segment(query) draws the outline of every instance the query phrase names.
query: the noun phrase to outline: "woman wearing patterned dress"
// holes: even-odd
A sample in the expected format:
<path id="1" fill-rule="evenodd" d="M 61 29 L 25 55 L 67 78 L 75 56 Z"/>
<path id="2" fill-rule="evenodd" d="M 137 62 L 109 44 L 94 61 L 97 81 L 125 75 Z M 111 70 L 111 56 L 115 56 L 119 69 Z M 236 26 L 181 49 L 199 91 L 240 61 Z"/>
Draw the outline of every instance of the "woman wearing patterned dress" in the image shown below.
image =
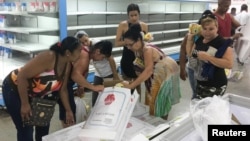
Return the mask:
<path id="1" fill-rule="evenodd" d="M 124 35 L 124 41 L 127 48 L 133 51 L 136 57 L 133 63 L 136 73 L 137 71 L 138 77 L 134 81 L 129 84 L 122 84 L 127 88 L 134 89 L 138 85 L 145 81 L 146 91 L 146 105 L 149 105 L 150 109 L 150 115 L 152 115 L 166 119 L 172 105 L 178 103 L 180 98 L 179 82 L 179 78 L 178 74 L 179 72 L 179 68 L 177 64 L 174 60 L 167 56 L 157 47 L 153 45 L 143 42 L 143 32 L 141 32 L 141 28 L 139 24 L 133 24 Z"/>

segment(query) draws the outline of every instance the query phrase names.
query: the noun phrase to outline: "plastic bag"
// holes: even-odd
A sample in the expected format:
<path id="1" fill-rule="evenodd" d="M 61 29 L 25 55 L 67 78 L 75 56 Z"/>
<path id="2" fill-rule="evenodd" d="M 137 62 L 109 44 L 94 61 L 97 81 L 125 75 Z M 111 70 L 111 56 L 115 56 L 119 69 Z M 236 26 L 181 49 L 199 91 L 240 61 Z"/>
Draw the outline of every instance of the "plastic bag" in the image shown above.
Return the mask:
<path id="1" fill-rule="evenodd" d="M 221 98 L 221 97 L 215 95 L 212 97 L 207 97 L 203 99 L 199 100 L 195 99 L 191 101 L 190 108 L 190 112 L 193 119 L 194 126 L 199 135 L 202 137 L 203 141 L 207 141 L 208 125 L 211 124 L 231 124 L 231 118 L 232 114 L 230 111 L 230 106 L 229 101 Z"/>
<path id="2" fill-rule="evenodd" d="M 77 96 L 74 97 L 74 98 L 76 106 L 76 123 L 78 123 L 82 122 L 86 120 L 88 116 L 87 105 L 85 101 L 79 97 Z"/>

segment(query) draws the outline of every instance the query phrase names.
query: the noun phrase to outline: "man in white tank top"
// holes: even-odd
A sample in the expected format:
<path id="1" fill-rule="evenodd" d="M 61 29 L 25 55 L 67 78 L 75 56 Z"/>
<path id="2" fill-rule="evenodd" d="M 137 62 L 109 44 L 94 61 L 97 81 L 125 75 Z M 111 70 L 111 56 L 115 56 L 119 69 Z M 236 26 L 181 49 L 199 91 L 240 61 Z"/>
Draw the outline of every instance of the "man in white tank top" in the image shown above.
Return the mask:
<path id="1" fill-rule="evenodd" d="M 118 80 L 119 78 L 117 71 L 116 64 L 114 59 L 111 55 L 109 58 L 106 58 L 100 61 L 93 61 L 93 59 L 91 63 L 95 69 L 94 72 L 95 73 L 94 80 L 94 85 L 96 85 L 103 84 L 104 78 L 113 78 L 113 80 Z M 88 35 L 85 31 L 81 30 L 75 34 L 75 37 L 79 39 L 84 46 L 92 47 L 93 46 L 98 42 L 101 40 L 95 39 L 90 39 Z M 95 103 L 98 96 L 98 92 L 93 92 L 92 97 L 92 105 L 93 107 Z"/>

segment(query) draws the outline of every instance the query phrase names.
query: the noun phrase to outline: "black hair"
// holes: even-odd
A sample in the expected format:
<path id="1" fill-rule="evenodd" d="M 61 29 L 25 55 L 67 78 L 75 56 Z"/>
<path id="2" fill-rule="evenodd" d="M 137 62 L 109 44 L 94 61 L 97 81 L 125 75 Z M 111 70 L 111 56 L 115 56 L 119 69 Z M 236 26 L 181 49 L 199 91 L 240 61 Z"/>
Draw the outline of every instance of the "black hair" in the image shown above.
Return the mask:
<path id="1" fill-rule="evenodd" d="M 202 14 L 200 20 L 199 18 L 198 24 L 201 24 L 202 19 L 208 15 L 214 15 L 212 11 L 210 10 L 205 10 Z"/>
<path id="2" fill-rule="evenodd" d="M 107 40 L 102 40 L 104 41 L 100 41 L 95 44 L 95 45 L 90 48 L 90 51 L 91 53 L 98 49 L 100 49 L 100 53 L 105 55 L 106 57 L 110 57 L 111 55 L 113 46 L 111 42 Z"/>
<path id="3" fill-rule="evenodd" d="M 126 38 L 130 39 L 134 41 L 138 41 L 138 39 L 141 39 L 143 42 L 143 38 L 141 32 L 141 27 L 139 23 L 138 23 L 131 25 L 131 26 L 127 31 L 126 33 L 125 31 L 124 38 Z"/>
<path id="4" fill-rule="evenodd" d="M 241 7 L 241 11 L 246 10 L 247 11 L 248 10 L 248 6 L 246 4 L 242 4 Z"/>
<path id="5" fill-rule="evenodd" d="M 68 51 L 72 52 L 78 48 L 81 44 L 77 38 L 70 36 L 67 37 L 62 40 L 62 42 L 58 42 L 52 45 L 51 44 L 50 50 L 54 51 L 56 53 L 61 55 L 65 55 L 66 50 L 70 50 Z"/>
<path id="6" fill-rule="evenodd" d="M 138 11 L 139 15 L 140 14 L 140 10 L 138 5 L 133 3 L 132 3 L 128 5 L 127 9 L 127 13 L 128 15 L 130 11 Z"/>

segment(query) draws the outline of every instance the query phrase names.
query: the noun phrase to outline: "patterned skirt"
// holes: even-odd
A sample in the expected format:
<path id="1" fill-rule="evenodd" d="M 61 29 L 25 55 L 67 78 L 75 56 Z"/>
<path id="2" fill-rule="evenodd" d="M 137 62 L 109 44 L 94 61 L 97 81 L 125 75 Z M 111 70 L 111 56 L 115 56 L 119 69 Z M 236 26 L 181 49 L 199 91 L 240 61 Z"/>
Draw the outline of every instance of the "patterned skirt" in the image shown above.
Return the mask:
<path id="1" fill-rule="evenodd" d="M 181 95 L 180 91 L 179 72 L 179 68 L 176 62 L 172 58 L 168 57 L 165 58 L 157 62 L 154 67 L 154 72 L 152 77 L 148 80 L 146 81 L 150 81 L 150 85 L 146 85 L 146 87 L 150 87 L 146 92 L 146 105 L 149 105 L 150 109 L 150 114 L 155 116 L 160 117 L 168 115 L 168 114 L 171 109 L 172 105 L 173 105 L 179 102 Z"/>

